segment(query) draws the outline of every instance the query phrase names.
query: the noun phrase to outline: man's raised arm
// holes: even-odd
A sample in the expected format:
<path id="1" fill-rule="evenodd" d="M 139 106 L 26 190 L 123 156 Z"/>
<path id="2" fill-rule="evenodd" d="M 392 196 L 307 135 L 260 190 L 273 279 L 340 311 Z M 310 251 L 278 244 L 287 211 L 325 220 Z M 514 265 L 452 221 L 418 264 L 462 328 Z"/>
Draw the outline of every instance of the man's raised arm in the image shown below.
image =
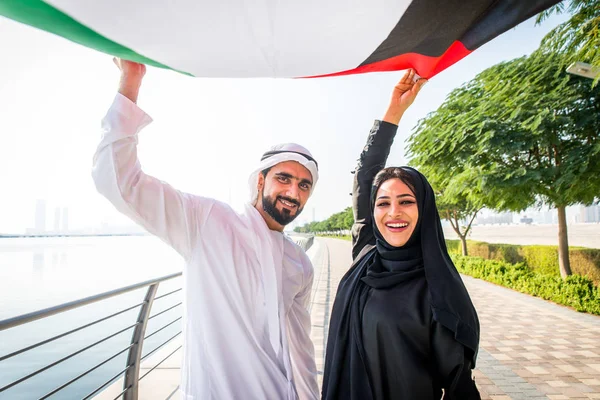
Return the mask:
<path id="1" fill-rule="evenodd" d="M 102 138 L 94 157 L 92 173 L 97 190 L 104 196 L 121 212 L 170 245 L 187 259 L 191 254 L 198 232 L 198 228 L 210 210 L 211 200 L 193 196 L 178 191 L 169 185 L 143 172 L 137 156 L 138 133 L 153 120 L 136 105 L 140 87 L 146 66 L 132 62 L 114 59 L 121 72 L 121 77 L 118 94 L 108 112 L 102 121 Z"/>

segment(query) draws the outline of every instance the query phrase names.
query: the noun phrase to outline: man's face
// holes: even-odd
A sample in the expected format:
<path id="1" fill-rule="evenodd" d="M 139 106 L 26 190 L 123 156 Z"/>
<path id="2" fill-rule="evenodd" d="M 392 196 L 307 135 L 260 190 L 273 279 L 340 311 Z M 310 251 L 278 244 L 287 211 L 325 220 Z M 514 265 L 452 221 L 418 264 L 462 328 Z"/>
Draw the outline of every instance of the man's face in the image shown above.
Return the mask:
<path id="1" fill-rule="evenodd" d="M 279 225 L 283 227 L 291 222 L 300 214 L 310 195 L 311 188 L 313 183 L 311 174 L 308 169 L 303 166 L 299 163 L 294 161 L 289 161 L 277 164 L 271 168 L 265 178 L 261 173 L 259 176 L 258 186 L 259 192 L 258 206 Z"/>

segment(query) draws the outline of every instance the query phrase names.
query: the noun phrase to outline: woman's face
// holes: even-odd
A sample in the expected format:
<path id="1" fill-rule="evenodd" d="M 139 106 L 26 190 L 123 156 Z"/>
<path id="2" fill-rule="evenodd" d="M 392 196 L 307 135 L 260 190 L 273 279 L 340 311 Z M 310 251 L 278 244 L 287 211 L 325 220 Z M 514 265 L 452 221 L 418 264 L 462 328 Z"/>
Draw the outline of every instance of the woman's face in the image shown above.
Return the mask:
<path id="1" fill-rule="evenodd" d="M 388 244 L 395 247 L 400 247 L 405 245 L 411 236 L 417 224 L 419 213 L 415 195 L 409 187 L 400 179 L 394 178 L 384 181 L 380 186 L 376 195 L 374 211 L 373 212 L 374 220 L 379 231 Z"/>

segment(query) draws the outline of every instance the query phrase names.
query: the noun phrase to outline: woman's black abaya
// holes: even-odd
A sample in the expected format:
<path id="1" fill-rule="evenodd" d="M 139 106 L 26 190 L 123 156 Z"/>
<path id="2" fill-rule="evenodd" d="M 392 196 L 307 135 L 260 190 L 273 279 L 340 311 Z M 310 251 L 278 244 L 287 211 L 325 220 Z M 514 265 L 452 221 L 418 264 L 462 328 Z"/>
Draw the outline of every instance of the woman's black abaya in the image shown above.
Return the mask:
<path id="1" fill-rule="evenodd" d="M 471 370 L 474 366 L 479 342 L 479 326 L 477 315 L 460 277 L 448 256 L 432 189 L 421 174 L 410 168 L 404 168 L 413 178 L 419 213 L 419 221 L 408 243 L 400 249 L 387 244 L 372 221 L 372 204 L 375 192 L 372 188 L 373 178 L 384 166 L 398 126 L 383 122 L 376 122 L 359 162 L 355 175 L 353 195 L 355 222 L 353 229 L 353 265 L 340 282 L 330 321 L 322 394 L 328 400 L 440 399 L 444 388 L 446 399 L 480 399 L 479 393 L 471 376 Z"/>

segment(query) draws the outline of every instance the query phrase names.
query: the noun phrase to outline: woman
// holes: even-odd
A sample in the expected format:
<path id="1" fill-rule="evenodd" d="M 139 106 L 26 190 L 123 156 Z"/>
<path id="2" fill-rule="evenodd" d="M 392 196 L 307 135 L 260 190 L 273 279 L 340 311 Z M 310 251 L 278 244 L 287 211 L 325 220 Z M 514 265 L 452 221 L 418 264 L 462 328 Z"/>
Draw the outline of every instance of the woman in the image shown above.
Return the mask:
<path id="1" fill-rule="evenodd" d="M 464 285 L 447 252 L 433 191 L 425 177 L 411 167 L 384 168 L 399 122 L 404 112 L 412 103 L 425 80 L 414 81 L 414 71 L 409 70 L 395 87 L 391 103 L 382 122 L 376 121 L 356 169 L 353 193 L 354 224 L 352 245 L 353 265 L 340 282 L 331 317 L 327 348 L 322 394 L 325 400 L 441 399 L 443 389 L 444 399 L 481 399 L 471 375 L 479 345 L 479 324 L 476 312 Z"/>

